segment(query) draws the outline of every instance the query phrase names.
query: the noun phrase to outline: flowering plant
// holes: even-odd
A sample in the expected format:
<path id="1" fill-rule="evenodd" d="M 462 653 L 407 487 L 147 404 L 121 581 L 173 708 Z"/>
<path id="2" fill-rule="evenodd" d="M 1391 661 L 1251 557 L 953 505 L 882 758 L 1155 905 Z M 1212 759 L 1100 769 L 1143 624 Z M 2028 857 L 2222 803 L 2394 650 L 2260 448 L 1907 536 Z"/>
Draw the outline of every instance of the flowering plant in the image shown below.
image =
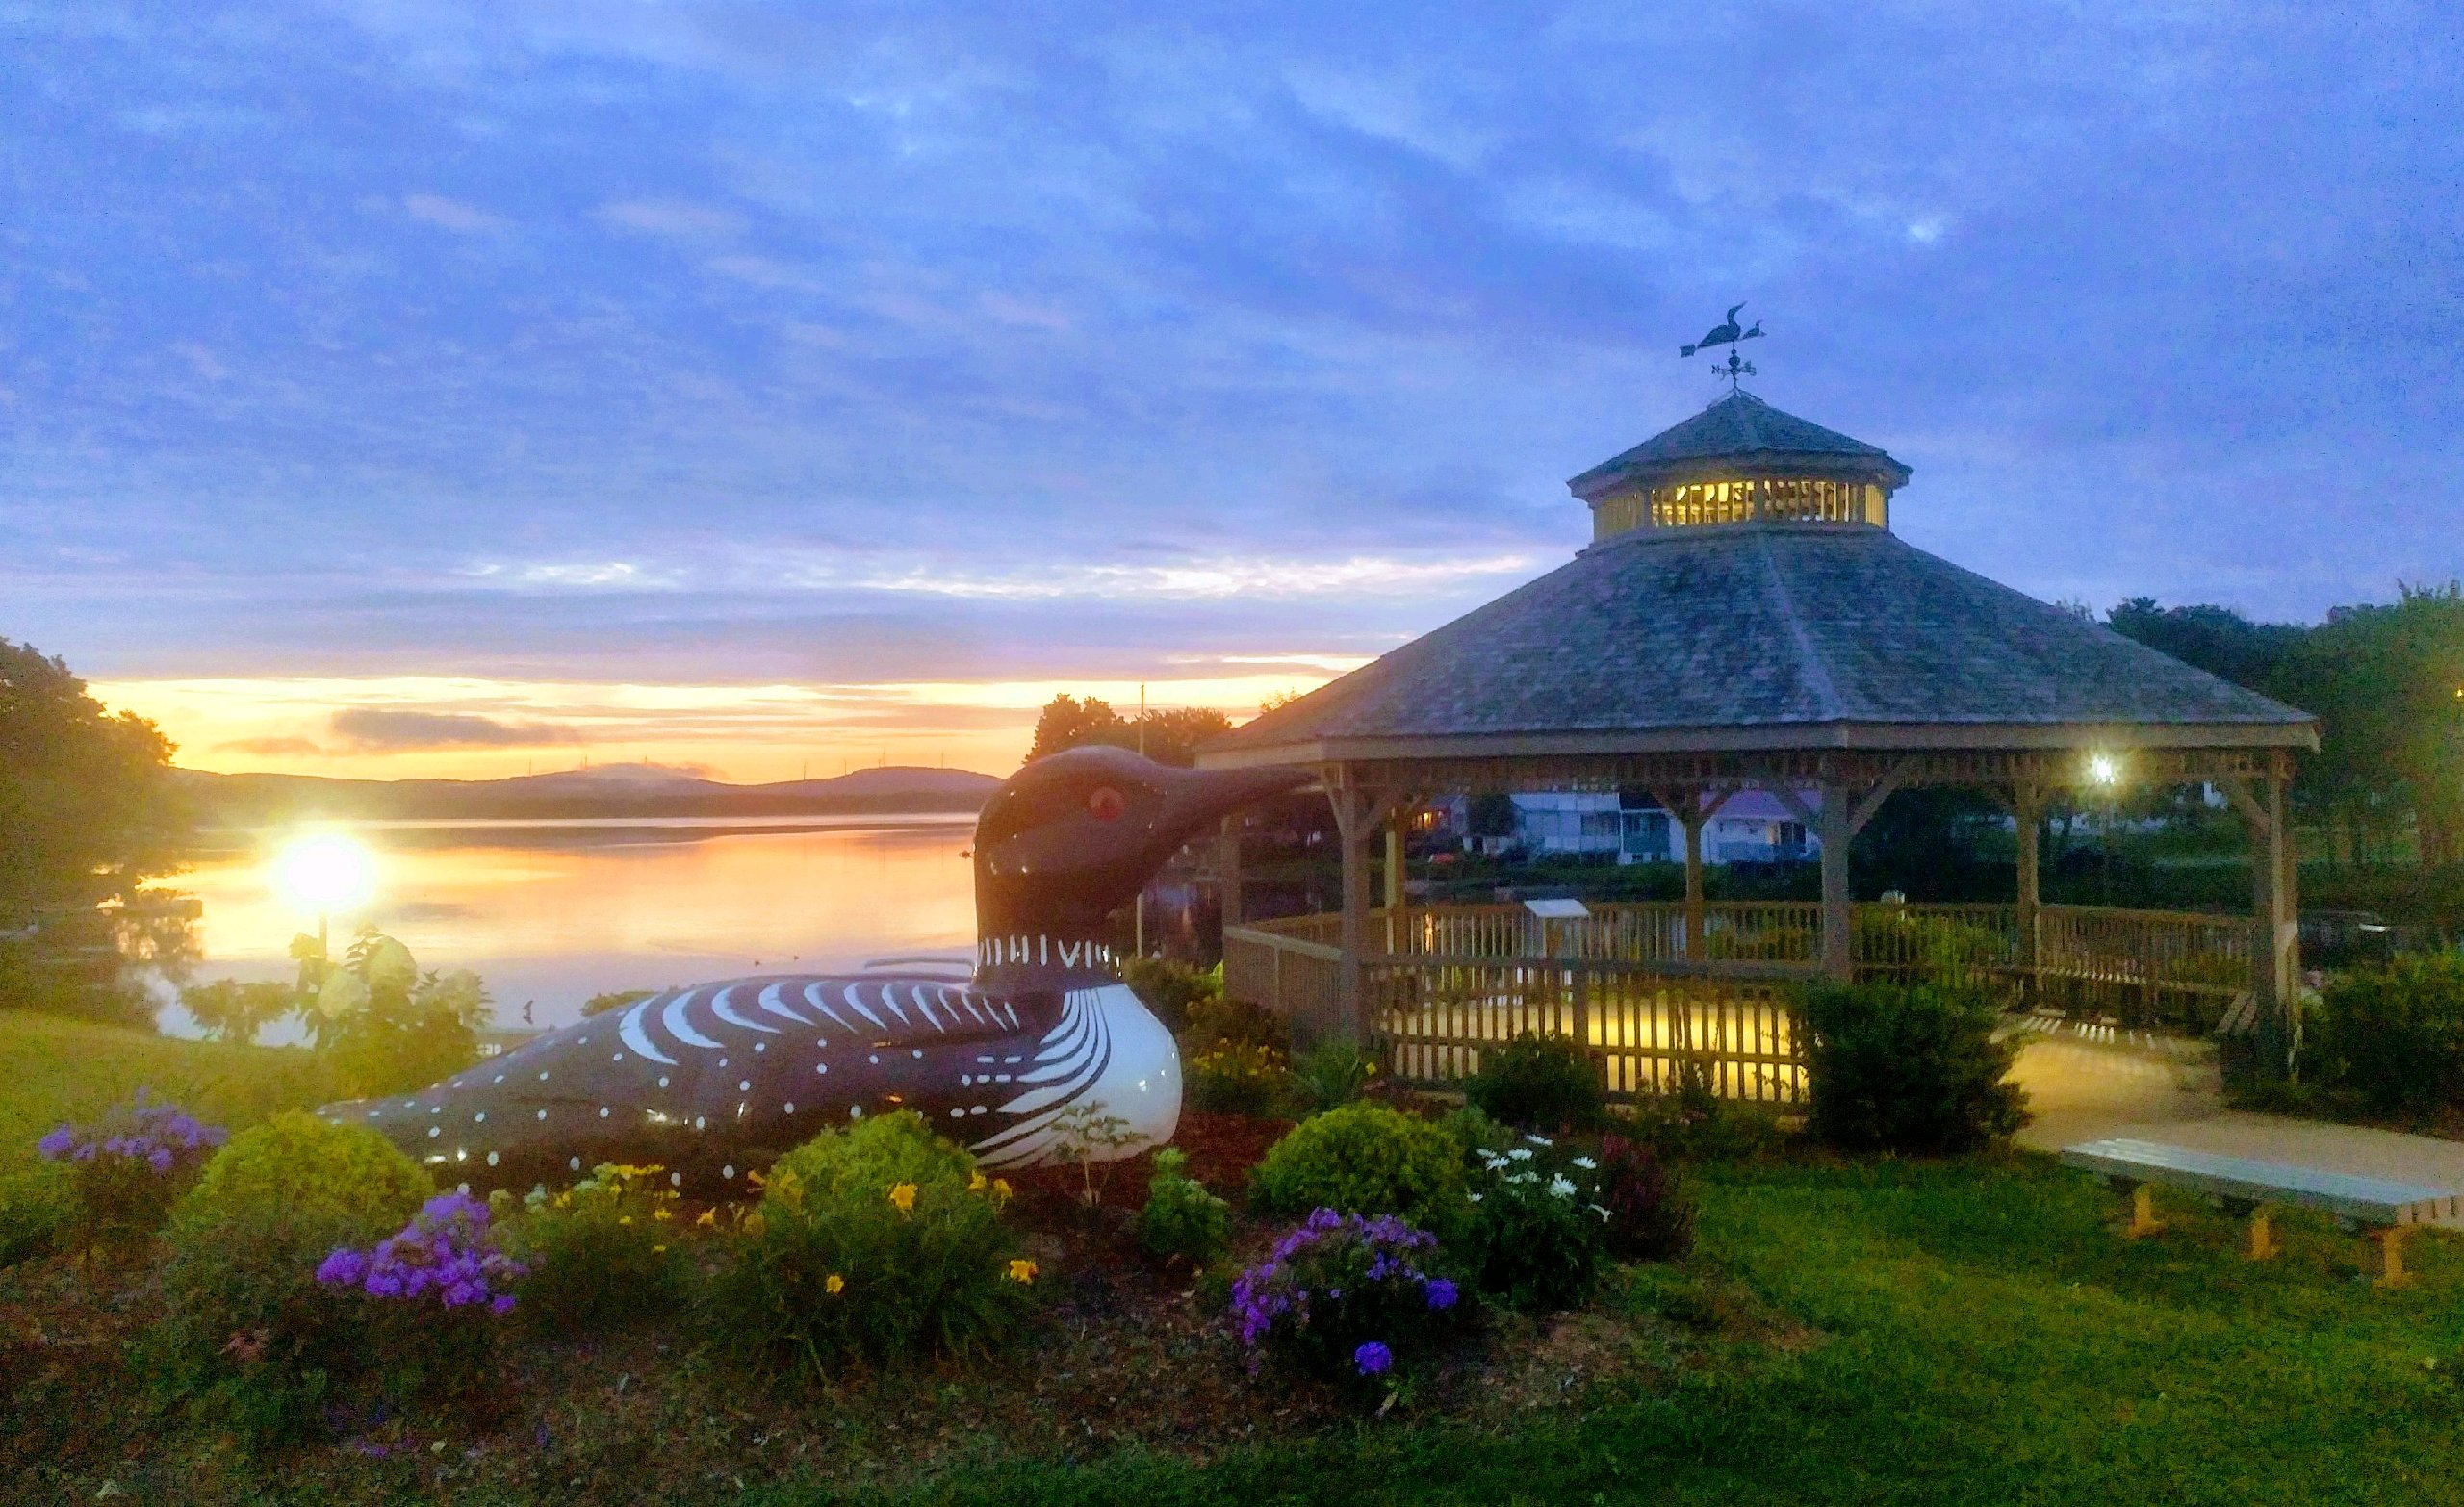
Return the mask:
<path id="1" fill-rule="evenodd" d="M 1241 1343 L 1250 1351 L 1253 1367 L 1271 1352 L 1307 1370 L 1340 1382 L 1382 1388 L 1396 1363 L 1398 1346 L 1407 1351 L 1427 1340 L 1457 1315 L 1459 1294 L 1454 1283 L 1428 1270 L 1438 1249 L 1436 1237 L 1394 1215 L 1363 1216 L 1322 1208 L 1276 1242 L 1268 1261 L 1242 1273 L 1233 1285 L 1230 1311 Z"/>
<path id="2" fill-rule="evenodd" d="M 1518 1310 L 1546 1311 L 1576 1307 L 1591 1295 L 1607 1251 L 1610 1212 L 1602 1202 L 1602 1181 L 1597 1158 L 1577 1147 L 1538 1136 L 1498 1132 L 1493 1126 L 1469 1148 L 1469 1199 L 1474 1209 L 1461 1252 L 1481 1290 Z"/>
<path id="3" fill-rule="evenodd" d="M 37 1141 L 38 1154 L 69 1169 L 80 1203 L 96 1238 L 136 1239 L 152 1233 L 211 1154 L 228 1138 L 222 1127 L 205 1125 L 174 1105 L 154 1099 L 141 1086 L 131 1104 L 115 1109 L 93 1125 L 62 1124 Z"/>
<path id="4" fill-rule="evenodd" d="M 712 1278 L 710 1311 L 724 1339 L 783 1369 L 814 1379 L 923 1355 L 953 1356 L 987 1350 L 1014 1333 L 1031 1307 L 1040 1267 L 1022 1254 L 1001 1216 L 1012 1190 L 911 1111 L 900 1111 L 824 1133 L 777 1160 L 764 1180 L 758 1208 L 743 1216 L 725 1248 L 729 1261 Z"/>
<path id="5" fill-rule="evenodd" d="M 512 1312 L 517 1300 L 507 1289 L 526 1268 L 501 1250 L 491 1229 L 489 1206 L 462 1192 L 449 1192 L 430 1199 L 405 1228 L 367 1251 L 338 1246 L 318 1266 L 317 1280 L 327 1287 L 357 1288 L 372 1297 L 417 1302 L 431 1296 L 448 1310 L 483 1305 L 498 1316 Z"/>
<path id="6" fill-rule="evenodd" d="M 611 1328 L 638 1317 L 670 1310 L 683 1297 L 685 1250 L 674 1211 L 680 1198 L 657 1165 L 601 1164 L 585 1179 L 559 1193 L 537 1188 L 520 1201 L 520 1213 L 500 1223 L 505 1250 L 526 1268 L 516 1289 L 526 1319 L 536 1328 L 558 1335 Z M 510 1210 L 515 1200 L 500 1192 L 490 1207 Z"/>

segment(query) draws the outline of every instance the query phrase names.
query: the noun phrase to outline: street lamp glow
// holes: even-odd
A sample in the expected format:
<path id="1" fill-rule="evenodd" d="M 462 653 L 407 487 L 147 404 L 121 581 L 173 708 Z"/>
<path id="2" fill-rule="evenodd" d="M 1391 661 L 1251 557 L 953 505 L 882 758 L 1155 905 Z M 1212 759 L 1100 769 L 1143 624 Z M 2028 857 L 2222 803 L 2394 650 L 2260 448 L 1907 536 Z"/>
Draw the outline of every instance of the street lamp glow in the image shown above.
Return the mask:
<path id="1" fill-rule="evenodd" d="M 2111 755 L 2100 754 L 2092 755 L 2089 761 L 2089 774 L 2092 780 L 2100 785 L 2111 786 L 2118 782 L 2118 765 Z"/>
<path id="2" fill-rule="evenodd" d="M 347 836 L 321 832 L 294 839 L 276 854 L 271 872 L 276 890 L 298 909 L 320 915 L 358 912 L 368 905 L 375 890 L 376 874 L 373 856 L 365 845 Z"/>

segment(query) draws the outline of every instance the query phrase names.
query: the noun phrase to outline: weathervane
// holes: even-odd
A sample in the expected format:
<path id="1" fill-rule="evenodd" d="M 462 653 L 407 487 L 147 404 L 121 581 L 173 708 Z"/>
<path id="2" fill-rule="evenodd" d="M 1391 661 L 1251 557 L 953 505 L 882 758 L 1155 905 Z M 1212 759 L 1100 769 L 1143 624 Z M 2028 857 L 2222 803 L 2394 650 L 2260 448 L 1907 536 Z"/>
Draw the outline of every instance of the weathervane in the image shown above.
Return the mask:
<path id="1" fill-rule="evenodd" d="M 1728 309 L 1726 319 L 1696 343 L 1681 345 L 1681 357 L 1685 358 L 1713 345 L 1728 345 L 1733 346 L 1745 340 L 1764 337 L 1759 319 L 1750 328 L 1740 328 L 1737 316 L 1746 305 L 1741 303 Z M 1758 374 L 1753 364 L 1744 360 L 1736 349 L 1732 348 L 1725 365 L 1715 364 L 1712 369 L 1716 374 L 1725 376 L 1730 380 L 1732 392 L 1736 391 L 1743 375 Z"/>

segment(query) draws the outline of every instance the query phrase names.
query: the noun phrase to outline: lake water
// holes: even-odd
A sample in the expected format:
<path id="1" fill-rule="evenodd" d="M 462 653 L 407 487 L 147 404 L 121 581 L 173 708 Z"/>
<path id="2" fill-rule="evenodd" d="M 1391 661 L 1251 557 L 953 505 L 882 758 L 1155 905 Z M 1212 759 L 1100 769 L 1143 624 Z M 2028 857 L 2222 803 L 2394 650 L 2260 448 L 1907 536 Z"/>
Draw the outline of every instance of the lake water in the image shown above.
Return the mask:
<path id="1" fill-rule="evenodd" d="M 970 954 L 974 937 L 970 815 L 768 820 L 692 819 L 613 822 L 368 822 L 320 827 L 356 836 L 375 856 L 378 888 L 365 919 L 406 943 L 423 968 L 471 968 L 486 982 L 500 1026 L 522 1026 L 526 1002 L 536 1026 L 568 1024 L 594 992 L 668 986 L 756 971 L 857 968 L 882 958 Z M 316 925 L 274 889 L 270 856 L 295 831 L 222 834 L 232 845 L 167 882 L 201 902 L 199 980 L 291 978 L 290 939 Z M 363 918 L 335 917 L 330 930 L 338 952 Z M 165 1029 L 185 1034 L 189 1022 L 174 1005 L 165 1012 Z"/>

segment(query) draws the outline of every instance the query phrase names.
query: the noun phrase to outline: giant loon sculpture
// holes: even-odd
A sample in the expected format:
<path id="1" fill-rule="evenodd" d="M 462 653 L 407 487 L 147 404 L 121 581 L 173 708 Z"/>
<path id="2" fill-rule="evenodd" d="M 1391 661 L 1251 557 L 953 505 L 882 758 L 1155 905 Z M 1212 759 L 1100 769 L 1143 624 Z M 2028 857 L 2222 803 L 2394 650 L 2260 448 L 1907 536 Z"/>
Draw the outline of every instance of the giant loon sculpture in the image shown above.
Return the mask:
<path id="1" fill-rule="evenodd" d="M 409 1096 L 327 1106 L 321 1114 L 375 1128 L 444 1180 L 484 1189 L 557 1183 L 603 1162 L 660 1164 L 676 1185 L 706 1193 L 747 1188 L 746 1176 L 822 1129 L 910 1108 L 992 1167 L 1031 1165 L 1054 1152 L 1056 1119 L 1082 1106 L 1126 1122 L 1122 1156 L 1170 1139 L 1178 1121 L 1182 1083 L 1171 1035 L 1116 975 L 1104 925 L 1194 832 L 1242 805 L 1307 781 L 1298 770 L 1193 771 L 1161 766 L 1121 749 L 1084 746 L 1030 764 L 995 791 L 979 817 L 973 854 L 979 930 L 977 967 L 968 981 L 911 971 L 744 977 L 680 989 L 552 1032 Z"/>

